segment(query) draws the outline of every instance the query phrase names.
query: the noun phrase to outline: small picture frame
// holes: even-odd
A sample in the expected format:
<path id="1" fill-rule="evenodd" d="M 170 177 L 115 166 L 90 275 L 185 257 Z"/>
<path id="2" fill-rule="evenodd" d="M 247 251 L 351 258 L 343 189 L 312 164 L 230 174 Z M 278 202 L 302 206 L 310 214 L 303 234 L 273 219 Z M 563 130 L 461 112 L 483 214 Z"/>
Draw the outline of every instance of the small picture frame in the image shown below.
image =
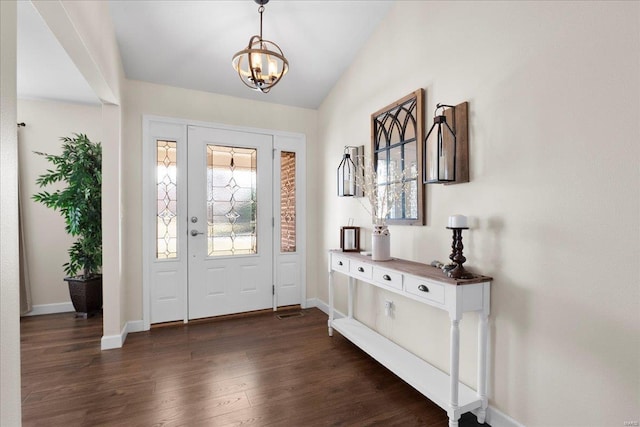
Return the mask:
<path id="1" fill-rule="evenodd" d="M 340 247 L 343 252 L 360 252 L 360 227 L 350 226 L 343 226 L 340 230 Z"/>

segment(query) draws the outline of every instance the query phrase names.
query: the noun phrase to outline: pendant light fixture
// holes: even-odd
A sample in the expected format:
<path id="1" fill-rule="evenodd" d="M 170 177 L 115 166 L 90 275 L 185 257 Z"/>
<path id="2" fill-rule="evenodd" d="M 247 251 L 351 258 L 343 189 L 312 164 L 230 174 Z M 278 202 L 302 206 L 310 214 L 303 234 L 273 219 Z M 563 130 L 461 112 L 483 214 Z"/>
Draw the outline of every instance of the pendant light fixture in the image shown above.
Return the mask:
<path id="1" fill-rule="evenodd" d="M 268 93 L 272 87 L 276 85 L 288 71 L 289 66 L 288 62 L 279 46 L 273 42 L 262 38 L 262 15 L 264 11 L 264 6 L 270 0 L 254 0 L 259 6 L 258 11 L 260 15 L 260 30 L 259 35 L 255 35 L 251 37 L 246 48 L 236 53 L 233 57 L 232 64 L 239 76 L 241 80 L 247 87 L 264 93 Z"/>

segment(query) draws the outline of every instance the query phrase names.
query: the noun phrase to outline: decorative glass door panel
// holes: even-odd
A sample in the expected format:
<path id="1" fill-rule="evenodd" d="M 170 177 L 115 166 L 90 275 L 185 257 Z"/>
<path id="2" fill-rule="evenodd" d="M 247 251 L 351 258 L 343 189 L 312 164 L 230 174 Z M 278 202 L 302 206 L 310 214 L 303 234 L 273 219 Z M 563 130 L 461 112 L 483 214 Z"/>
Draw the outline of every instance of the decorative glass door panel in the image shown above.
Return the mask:
<path id="1" fill-rule="evenodd" d="M 177 141 L 156 140 L 156 146 L 157 150 L 156 165 L 157 204 L 156 217 L 156 259 L 172 259 L 177 257 L 177 205 Z"/>
<path id="2" fill-rule="evenodd" d="M 211 145 L 207 145 L 207 250 L 208 256 L 225 256 L 257 254 L 257 149 Z"/>

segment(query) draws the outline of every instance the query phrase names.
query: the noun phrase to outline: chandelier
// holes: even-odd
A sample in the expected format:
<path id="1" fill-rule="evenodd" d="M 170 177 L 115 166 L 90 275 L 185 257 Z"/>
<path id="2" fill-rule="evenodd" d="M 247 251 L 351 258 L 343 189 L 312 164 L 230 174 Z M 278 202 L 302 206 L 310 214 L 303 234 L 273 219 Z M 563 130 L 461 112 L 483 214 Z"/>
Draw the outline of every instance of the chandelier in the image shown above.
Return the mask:
<path id="1" fill-rule="evenodd" d="M 258 11 L 260 15 L 260 33 L 251 37 L 246 48 L 238 52 L 233 56 L 232 65 L 237 72 L 241 80 L 247 87 L 264 93 L 268 93 L 272 87 L 276 85 L 287 72 L 289 67 L 288 61 L 279 46 L 275 43 L 271 41 L 263 39 L 262 34 L 262 15 L 264 11 L 264 6 L 270 0 L 254 0 L 259 6 Z"/>

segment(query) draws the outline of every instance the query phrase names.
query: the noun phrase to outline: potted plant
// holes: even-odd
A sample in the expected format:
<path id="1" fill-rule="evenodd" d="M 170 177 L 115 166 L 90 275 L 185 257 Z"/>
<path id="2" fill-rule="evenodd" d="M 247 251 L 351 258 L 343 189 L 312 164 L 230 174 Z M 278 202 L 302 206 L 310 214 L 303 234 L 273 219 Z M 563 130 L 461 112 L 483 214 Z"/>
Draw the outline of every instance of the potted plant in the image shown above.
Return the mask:
<path id="1" fill-rule="evenodd" d="M 69 261 L 63 265 L 65 273 L 69 276 L 63 279 L 68 282 L 71 299 L 78 316 L 85 318 L 99 312 L 102 307 L 102 277 L 101 273 L 102 255 L 101 204 L 101 144 L 92 142 L 85 134 L 73 134 L 73 137 L 62 137 L 62 154 L 55 155 L 39 152 L 34 153 L 45 157 L 54 167 L 38 177 L 36 184 L 41 188 L 57 182 L 64 182 L 65 186 L 52 192 L 43 191 L 33 195 L 33 200 L 60 212 L 65 220 L 65 231 L 77 239 L 68 250 Z"/>

